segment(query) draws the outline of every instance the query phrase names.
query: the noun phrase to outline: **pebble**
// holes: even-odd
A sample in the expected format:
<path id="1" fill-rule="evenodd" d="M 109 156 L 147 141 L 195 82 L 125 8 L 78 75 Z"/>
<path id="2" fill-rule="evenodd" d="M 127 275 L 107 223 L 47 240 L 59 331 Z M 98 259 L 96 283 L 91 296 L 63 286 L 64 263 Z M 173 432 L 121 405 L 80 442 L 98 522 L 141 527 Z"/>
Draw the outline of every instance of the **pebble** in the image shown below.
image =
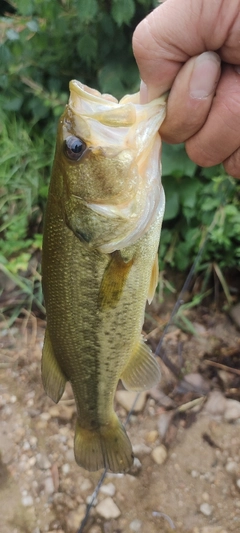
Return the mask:
<path id="1" fill-rule="evenodd" d="M 240 328 L 240 303 L 238 303 L 232 307 L 229 313 L 231 317 L 237 326 Z"/>
<path id="2" fill-rule="evenodd" d="M 89 533 L 102 533 L 102 529 L 98 526 L 94 525 L 91 529 L 90 527 Z"/>
<path id="3" fill-rule="evenodd" d="M 96 510 L 99 515 L 107 520 L 114 518 L 118 518 L 119 517 L 121 513 L 119 509 L 112 499 L 111 497 L 108 497 L 105 499 L 97 505 Z"/>
<path id="4" fill-rule="evenodd" d="M 143 443 L 141 444 L 139 444 L 133 445 L 133 452 L 135 456 L 139 456 L 140 457 L 144 455 L 147 455 L 151 453 L 151 448 Z"/>
<path id="5" fill-rule="evenodd" d="M 198 471 L 194 470 L 191 471 L 191 476 L 194 478 L 200 477 L 198 476 L 200 475 Z"/>
<path id="6" fill-rule="evenodd" d="M 88 479 L 84 479 L 82 483 L 81 484 L 81 491 L 85 491 L 90 489 L 92 488 L 92 484 L 90 480 Z"/>
<path id="7" fill-rule="evenodd" d="M 204 412 L 207 412 L 208 414 L 216 416 L 217 415 L 223 415 L 225 411 L 226 407 L 226 403 L 227 401 L 225 397 L 223 396 L 221 392 L 217 391 L 212 391 L 209 395 L 208 399 L 205 405 Z"/>
<path id="8" fill-rule="evenodd" d="M 159 465 L 163 464 L 166 461 L 167 457 L 167 451 L 165 446 L 163 445 L 159 445 L 161 446 L 158 446 L 153 450 L 151 455 L 152 455 L 153 460 Z"/>
<path id="9" fill-rule="evenodd" d="M 39 452 L 36 457 L 36 463 L 38 467 L 42 470 L 46 470 L 50 468 L 51 466 L 51 464 L 49 460 L 46 455 L 40 454 Z"/>
<path id="10" fill-rule="evenodd" d="M 55 491 L 55 489 L 52 477 L 50 477 L 50 476 L 46 478 L 44 482 L 44 487 L 46 494 L 50 495 L 54 493 Z"/>
<path id="11" fill-rule="evenodd" d="M 114 495 L 116 491 L 115 485 L 112 483 L 107 483 L 109 484 L 102 485 L 99 491 L 108 496 L 114 496 Z"/>
<path id="12" fill-rule="evenodd" d="M 25 507 L 29 507 L 33 506 L 33 498 L 29 495 L 24 495 L 22 498 L 22 505 Z"/>
<path id="13" fill-rule="evenodd" d="M 229 422 L 232 422 L 240 418 L 240 402 L 236 400 L 232 399 L 227 399 L 226 402 L 226 406 L 224 414 L 224 419 Z"/>
<path id="14" fill-rule="evenodd" d="M 78 508 L 77 510 L 68 512 L 66 522 L 67 522 L 67 526 L 69 533 L 74 533 L 78 530 L 83 519 L 85 515 L 85 512 L 86 508 L 84 504 L 81 504 Z"/>
<path id="15" fill-rule="evenodd" d="M 88 497 L 87 495 L 86 502 L 88 506 L 91 502 L 91 505 L 95 507 L 98 503 L 98 502 L 97 498 L 94 498 L 93 502 L 92 499 L 92 495 L 89 495 Z"/>
<path id="16" fill-rule="evenodd" d="M 63 464 L 62 469 L 63 474 L 65 474 L 65 475 L 69 473 L 70 471 L 70 465 L 68 463 L 64 463 L 66 464 Z"/>
<path id="17" fill-rule="evenodd" d="M 149 432 L 146 436 L 146 441 L 149 443 L 154 443 L 157 439 L 159 435 L 157 430 L 153 430 Z"/>
<path id="18" fill-rule="evenodd" d="M 134 402 L 136 398 L 136 392 L 130 391 L 120 390 L 116 392 L 116 401 L 128 412 L 132 409 Z M 147 396 L 147 392 L 141 392 L 139 395 L 133 411 L 136 413 L 141 412 L 144 408 L 146 402 Z"/>
<path id="19" fill-rule="evenodd" d="M 136 457 L 135 456 L 133 464 L 129 471 L 129 474 L 132 476 L 134 476 L 138 475 L 142 467 L 140 460 Z"/>
<path id="20" fill-rule="evenodd" d="M 240 490 L 240 479 L 237 479 L 236 481 L 236 485 L 239 490 Z"/>
<path id="21" fill-rule="evenodd" d="M 201 513 L 205 515 L 206 516 L 211 516 L 212 512 L 213 512 L 213 508 L 212 507 L 209 503 L 205 502 L 200 505 L 200 509 Z"/>
<path id="22" fill-rule="evenodd" d="M 233 475 L 237 473 L 239 466 L 235 461 L 228 461 L 225 468 L 226 468 L 226 470 L 229 474 L 233 474 Z"/>
<path id="23" fill-rule="evenodd" d="M 131 531 L 138 532 L 140 531 L 142 526 L 142 522 L 140 520 L 136 519 L 134 520 L 130 523 L 129 527 Z"/>
<path id="24" fill-rule="evenodd" d="M 171 412 L 164 412 L 159 416 L 158 423 L 158 430 L 161 437 L 162 438 L 164 438 L 167 432 L 168 428 L 173 416 L 173 413 Z"/>

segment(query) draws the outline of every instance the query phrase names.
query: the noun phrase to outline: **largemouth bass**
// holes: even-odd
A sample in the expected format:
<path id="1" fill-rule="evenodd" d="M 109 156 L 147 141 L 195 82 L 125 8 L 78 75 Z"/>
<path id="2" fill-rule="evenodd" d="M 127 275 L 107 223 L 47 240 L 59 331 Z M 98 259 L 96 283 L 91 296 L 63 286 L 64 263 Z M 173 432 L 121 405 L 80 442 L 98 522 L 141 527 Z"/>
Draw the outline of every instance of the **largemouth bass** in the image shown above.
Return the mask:
<path id="1" fill-rule="evenodd" d="M 114 411 L 114 395 L 120 378 L 127 389 L 137 391 L 150 388 L 160 380 L 159 366 L 141 336 L 146 300 L 152 301 L 158 280 L 158 263 L 157 254 L 164 208 L 164 195 L 160 177 L 160 154 L 161 142 L 158 131 L 165 115 L 165 97 L 160 98 L 146 105 L 139 105 L 139 94 L 125 97 L 120 101 L 91 89 L 76 81 L 70 81 L 70 101 L 59 122 L 56 151 L 45 217 L 42 266 L 43 286 L 47 315 L 47 322 L 42 361 L 42 377 L 45 391 L 57 403 L 63 394 L 66 381 L 70 381 L 77 406 L 77 420 L 74 446 L 76 463 L 90 471 L 106 468 L 114 472 L 124 472 L 130 468 L 133 460 L 132 447 L 125 430 Z"/>

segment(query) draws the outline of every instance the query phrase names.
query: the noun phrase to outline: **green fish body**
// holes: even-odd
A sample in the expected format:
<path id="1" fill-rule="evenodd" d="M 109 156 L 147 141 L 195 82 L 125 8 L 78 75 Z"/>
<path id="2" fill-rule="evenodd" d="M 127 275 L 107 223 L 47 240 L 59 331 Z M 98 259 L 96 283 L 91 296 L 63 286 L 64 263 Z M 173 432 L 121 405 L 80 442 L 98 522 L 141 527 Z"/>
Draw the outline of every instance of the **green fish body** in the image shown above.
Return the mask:
<path id="1" fill-rule="evenodd" d="M 42 266 L 43 288 L 47 314 L 47 322 L 42 361 L 42 377 L 45 390 L 55 402 L 59 401 L 64 391 L 66 381 L 70 381 L 76 402 L 77 420 L 74 446 L 76 462 L 89 471 L 107 468 L 115 472 L 124 472 L 130 468 L 133 460 L 132 447 L 127 435 L 114 410 L 114 397 L 119 378 L 127 389 L 137 391 L 147 389 L 159 381 L 159 366 L 141 336 L 146 300 L 153 298 L 158 278 L 157 253 L 164 207 L 164 194 L 161 186 L 159 165 L 160 139 L 157 132 L 164 118 L 165 100 L 161 98 L 143 107 L 138 102 L 138 95 L 124 97 L 119 103 L 73 80 L 70 85 L 71 97 L 59 125 L 56 151 L 45 217 Z"/>

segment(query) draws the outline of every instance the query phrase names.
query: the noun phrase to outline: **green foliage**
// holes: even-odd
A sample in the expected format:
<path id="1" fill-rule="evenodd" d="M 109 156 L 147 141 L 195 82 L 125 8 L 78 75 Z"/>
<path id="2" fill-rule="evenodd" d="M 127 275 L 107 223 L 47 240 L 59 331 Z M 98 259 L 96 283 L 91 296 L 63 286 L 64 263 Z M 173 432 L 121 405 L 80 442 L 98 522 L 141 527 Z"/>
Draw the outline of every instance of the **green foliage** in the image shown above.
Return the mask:
<path id="1" fill-rule="evenodd" d="M 5 264 L 8 258 L 8 267 L 10 271 L 14 272 L 13 264 L 16 264 L 16 256 L 19 257 L 19 268 L 23 267 L 25 261 L 25 268 L 29 258 L 29 254 L 23 254 L 24 250 L 34 249 L 40 238 L 35 236 L 35 232 L 40 231 L 42 224 L 42 207 L 46 200 L 48 187 L 48 179 L 49 165 L 51 164 L 53 147 L 51 143 L 43 137 L 39 137 L 35 142 L 30 138 L 31 130 L 20 118 L 17 122 L 14 115 L 10 118 L 1 112 L 0 119 L 1 123 L 0 130 L 0 235 L 1 239 L 0 254 L 0 263 Z"/>
<path id="2" fill-rule="evenodd" d="M 137 24 L 158 4 L 158 0 L 42 0 L 19 0 L 14 3 L 16 10 L 15 15 L 0 18 L 0 144 L 1 149 L 0 156 L 0 264 L 2 271 L 17 279 L 18 271 L 26 271 L 31 254 L 41 246 L 41 238 L 43 211 L 46 200 L 56 134 L 57 121 L 68 99 L 68 85 L 70 80 L 75 78 L 103 92 L 111 93 L 119 98 L 129 92 L 135 92 L 139 86 L 139 74 L 133 57 L 131 44 L 133 31 Z M 209 169 L 200 169 L 188 159 L 183 146 L 166 146 L 162 149 L 163 181 L 167 201 L 160 248 L 160 265 L 162 269 L 169 266 L 182 271 L 190 267 L 208 231 L 209 236 L 201 268 L 207 270 L 213 263 L 216 274 L 223 281 L 222 269 L 240 266 L 240 213 L 239 206 L 240 184 L 227 176 L 220 167 Z M 27 285 L 26 294 L 30 294 L 32 288 L 26 279 L 21 281 L 20 291 Z"/>
<path id="3" fill-rule="evenodd" d="M 240 183 L 226 175 L 221 166 L 205 169 L 198 168 L 188 159 L 183 146 L 173 146 L 175 147 L 163 146 L 163 181 L 166 197 L 166 209 L 163 226 L 160 250 L 160 258 L 162 269 L 168 265 L 179 270 L 184 270 L 190 267 L 208 232 L 209 234 L 203 258 L 204 269 L 211 263 L 217 263 L 221 269 L 240 267 Z"/>

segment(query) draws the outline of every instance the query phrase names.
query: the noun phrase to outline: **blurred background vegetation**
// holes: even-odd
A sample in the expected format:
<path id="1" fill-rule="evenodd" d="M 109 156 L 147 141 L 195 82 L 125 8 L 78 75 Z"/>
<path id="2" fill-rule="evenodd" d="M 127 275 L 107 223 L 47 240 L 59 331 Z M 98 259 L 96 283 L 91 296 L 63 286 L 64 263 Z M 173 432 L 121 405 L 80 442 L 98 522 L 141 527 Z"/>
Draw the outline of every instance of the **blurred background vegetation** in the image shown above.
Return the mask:
<path id="1" fill-rule="evenodd" d="M 129 92 L 136 92 L 139 87 L 139 75 L 132 52 L 131 42 L 134 28 L 159 2 L 151 0 L 2 0 L 0 6 L 0 223 L 0 261 L 2 301 L 2 311 L 12 309 L 11 323 L 23 307 L 30 309 L 33 302 L 42 310 L 39 266 L 42 234 L 43 212 L 46 201 L 55 141 L 57 121 L 68 99 L 68 84 L 70 79 L 75 78 L 103 92 L 108 92 L 119 98 Z M 208 239 L 199 268 L 205 285 L 211 276 L 219 279 L 229 304 L 231 300 L 231 286 L 226 281 L 230 272 L 238 273 L 240 264 L 240 183 L 226 175 L 221 166 L 208 169 L 199 168 L 187 158 L 183 145 L 174 146 L 164 145 L 163 150 L 163 180 L 167 201 L 159 258 L 162 272 L 171 269 L 186 271 L 191 265 L 208 232 Z M 7 289 L 13 290 L 11 299 L 4 297 Z"/>

